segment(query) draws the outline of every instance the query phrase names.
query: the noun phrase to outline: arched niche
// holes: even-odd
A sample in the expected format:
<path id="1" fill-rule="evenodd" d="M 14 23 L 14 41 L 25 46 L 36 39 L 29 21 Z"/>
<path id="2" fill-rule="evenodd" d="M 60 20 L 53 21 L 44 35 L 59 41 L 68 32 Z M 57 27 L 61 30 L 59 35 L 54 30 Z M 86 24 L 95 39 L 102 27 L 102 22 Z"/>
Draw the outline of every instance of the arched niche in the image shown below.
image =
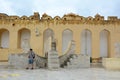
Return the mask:
<path id="1" fill-rule="evenodd" d="M 80 37 L 81 39 L 81 54 L 83 54 L 87 55 L 92 56 L 92 46 L 91 48 L 92 44 L 92 36 L 91 31 L 90 31 L 86 29 L 84 30 L 83 30 Z"/>
<path id="2" fill-rule="evenodd" d="M 109 53 L 110 39 L 110 32 L 107 30 L 102 30 L 100 33 L 100 57 L 109 57 Z"/>
<path id="3" fill-rule="evenodd" d="M 43 38 L 44 46 L 43 45 L 44 49 L 44 54 L 48 53 L 51 49 L 51 44 L 52 40 L 54 37 L 54 33 L 52 29 L 46 29 L 43 34 Z"/>
<path id="4" fill-rule="evenodd" d="M 70 43 L 72 39 L 73 41 L 73 32 L 71 30 L 67 29 L 63 31 L 62 36 L 62 53 L 64 53 L 67 49 L 69 47 L 69 43 Z"/>
<path id="5" fill-rule="evenodd" d="M 24 29 L 20 29 L 18 32 L 18 48 L 20 48 L 26 50 L 27 48 L 27 51 L 30 47 L 30 43 L 31 33 L 29 29 L 23 28 Z"/>
<path id="6" fill-rule="evenodd" d="M 6 29 L 0 29 L 0 48 L 9 48 L 9 31 Z"/>

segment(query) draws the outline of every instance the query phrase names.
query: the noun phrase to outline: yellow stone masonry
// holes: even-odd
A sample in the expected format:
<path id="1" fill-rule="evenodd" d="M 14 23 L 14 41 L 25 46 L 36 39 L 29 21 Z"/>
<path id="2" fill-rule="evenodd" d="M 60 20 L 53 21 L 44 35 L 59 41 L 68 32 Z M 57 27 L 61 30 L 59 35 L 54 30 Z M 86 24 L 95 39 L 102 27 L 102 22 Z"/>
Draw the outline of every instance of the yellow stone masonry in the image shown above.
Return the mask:
<path id="1" fill-rule="evenodd" d="M 46 29 L 51 29 L 55 33 L 55 37 L 57 40 L 57 50 L 59 54 L 59 56 L 62 55 L 62 34 L 64 30 L 68 29 L 72 31 L 73 33 L 73 40 L 74 40 L 76 45 L 76 49 L 75 49 L 77 54 L 80 54 L 81 50 L 80 52 L 81 45 L 80 47 L 80 36 L 83 30 L 89 30 L 92 34 L 92 55 L 91 57 L 96 59 L 100 57 L 100 33 L 102 30 L 106 30 L 110 33 L 109 40 L 109 56 L 107 57 L 114 57 L 115 55 L 115 49 L 114 44 L 118 42 L 120 42 L 120 19 L 119 19 L 115 16 L 109 16 L 107 20 L 104 19 L 104 16 L 97 14 L 93 17 L 89 16 L 90 17 L 85 17 L 77 15 L 72 13 L 64 15 L 62 18 L 58 16 L 56 16 L 53 18 L 45 13 L 46 14 L 43 14 L 41 18 L 38 12 L 35 12 L 34 15 L 29 16 L 24 16 L 20 17 L 15 15 L 16 16 L 10 16 L 6 14 L 2 13 L 0 13 L 0 39 L 1 39 L 1 33 L 6 30 L 7 31 L 9 31 L 9 48 L 0 48 L 0 61 L 4 60 L 8 60 L 8 55 L 11 53 L 20 53 L 24 51 L 20 48 L 20 42 L 19 44 L 20 36 L 20 32 L 23 30 L 29 30 L 31 35 L 30 38 L 30 44 L 33 49 L 38 55 L 42 56 L 46 55 L 43 52 L 44 49 L 43 44 L 44 40 L 43 39 L 43 34 Z M 37 29 L 40 34 L 37 37 L 35 30 Z M 0 40 L 0 44 L 1 44 L 1 40 Z"/>

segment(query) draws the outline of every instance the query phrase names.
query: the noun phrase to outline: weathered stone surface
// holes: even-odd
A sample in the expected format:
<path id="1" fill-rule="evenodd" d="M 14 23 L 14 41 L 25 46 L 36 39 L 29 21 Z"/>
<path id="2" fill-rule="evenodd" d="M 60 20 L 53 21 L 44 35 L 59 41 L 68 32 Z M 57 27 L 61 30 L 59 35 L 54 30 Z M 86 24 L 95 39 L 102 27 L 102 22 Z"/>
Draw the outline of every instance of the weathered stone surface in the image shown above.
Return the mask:
<path id="1" fill-rule="evenodd" d="M 112 70 L 119 70 L 120 72 L 120 58 L 103 58 L 102 60 L 102 64 L 105 69 Z M 111 65 L 111 63 L 112 63 L 112 64 Z"/>
<path id="2" fill-rule="evenodd" d="M 51 50 L 48 54 L 48 69 L 55 70 L 60 68 L 60 65 L 57 51 L 53 50 Z"/>
<path id="3" fill-rule="evenodd" d="M 20 54 L 10 54 L 9 56 L 9 60 L 8 61 L 10 66 L 12 66 L 14 68 L 21 69 L 25 69 L 28 65 L 28 54 L 24 53 Z M 35 55 L 34 66 L 34 68 L 37 68 L 46 67 L 47 59 L 41 57 L 37 55 Z"/>
<path id="4" fill-rule="evenodd" d="M 86 55 L 77 55 L 77 58 L 76 56 L 72 56 L 74 57 L 69 59 L 71 60 L 68 61 L 70 61 L 68 65 L 67 63 L 67 68 L 89 68 L 90 66 L 90 57 Z"/>
<path id="5" fill-rule="evenodd" d="M 8 59 L 9 65 L 10 65 L 14 67 L 14 68 L 18 68 L 18 69 L 22 68 L 26 68 L 28 65 L 28 59 L 27 54 L 21 55 L 23 54 L 10 54 L 9 57 L 9 61 Z"/>

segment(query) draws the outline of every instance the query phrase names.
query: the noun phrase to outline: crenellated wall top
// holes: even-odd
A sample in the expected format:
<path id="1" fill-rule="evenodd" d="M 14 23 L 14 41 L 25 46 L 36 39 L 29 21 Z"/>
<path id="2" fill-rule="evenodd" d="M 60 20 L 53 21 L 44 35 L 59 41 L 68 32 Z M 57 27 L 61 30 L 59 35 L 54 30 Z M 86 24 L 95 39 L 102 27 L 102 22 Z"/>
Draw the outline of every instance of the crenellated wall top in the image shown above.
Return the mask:
<path id="1" fill-rule="evenodd" d="M 13 15 L 11 16 L 10 14 L 10 16 L 4 13 L 0 13 L 0 22 L 9 21 L 17 21 L 15 20 L 20 21 L 24 21 L 22 20 L 27 21 L 33 21 L 42 22 L 47 21 L 48 23 L 52 22 L 63 23 L 68 23 L 72 24 L 76 23 L 80 23 L 89 24 L 87 23 L 92 24 L 111 24 L 109 23 L 114 24 L 115 23 L 120 24 L 120 19 L 116 16 L 108 16 L 107 20 L 104 19 L 104 16 L 102 16 L 98 14 L 97 13 L 94 17 L 90 16 L 86 17 L 82 16 L 72 13 L 66 14 L 62 17 L 58 16 L 56 16 L 53 18 L 47 14 L 45 13 L 40 17 L 39 13 L 38 12 L 34 12 L 34 14 L 30 16 L 26 16 L 24 15 L 20 17 L 21 16 Z"/>
<path id="2" fill-rule="evenodd" d="M 34 15 L 29 16 L 29 17 L 24 15 L 20 17 L 16 15 L 8 16 L 7 14 L 1 13 L 0 14 L 0 20 L 40 20 L 40 16 L 38 12 L 34 12 Z"/>

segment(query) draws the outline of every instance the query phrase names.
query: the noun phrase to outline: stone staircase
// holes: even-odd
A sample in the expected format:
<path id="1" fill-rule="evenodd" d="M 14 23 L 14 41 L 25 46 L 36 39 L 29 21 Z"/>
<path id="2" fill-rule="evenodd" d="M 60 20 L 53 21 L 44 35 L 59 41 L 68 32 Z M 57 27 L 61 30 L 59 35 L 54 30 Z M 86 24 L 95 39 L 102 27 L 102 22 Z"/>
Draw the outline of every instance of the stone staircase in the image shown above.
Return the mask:
<path id="1" fill-rule="evenodd" d="M 60 62 L 60 67 L 65 68 L 63 67 L 67 66 L 67 62 L 70 62 L 70 58 L 74 55 L 71 54 L 66 54 L 64 55 L 60 57 L 59 56 Z"/>
<path id="2" fill-rule="evenodd" d="M 90 66 L 90 57 L 86 55 L 74 55 L 69 58 L 68 59 L 65 64 L 67 64 L 63 67 L 66 68 L 89 68 Z"/>
<path id="3" fill-rule="evenodd" d="M 47 67 L 49 69 L 59 69 L 59 67 L 66 68 L 89 68 L 90 66 L 90 57 L 86 55 L 78 54 L 80 55 L 75 54 L 75 45 L 74 41 L 71 41 L 69 45 L 67 50 L 64 52 L 67 52 L 63 55 L 59 57 L 58 56 L 58 52 L 56 50 L 56 43 L 54 42 L 52 42 L 52 46 L 50 47 L 52 47 L 51 51 L 48 52 L 47 57 L 42 57 L 36 54 L 35 55 L 34 68 L 43 68 Z M 27 68 L 25 67 L 28 66 L 28 54 L 26 53 L 21 53 L 19 54 L 10 54 L 9 57 L 9 67 L 15 68 L 19 69 L 19 68 L 23 69 Z"/>
<path id="4" fill-rule="evenodd" d="M 48 56 L 50 57 L 48 59 L 44 57 L 38 56 L 40 55 L 35 55 L 36 57 L 35 56 L 34 68 L 43 68 L 48 67 L 48 69 L 58 69 L 59 67 L 66 68 L 70 68 L 68 69 L 73 68 L 89 68 L 90 66 L 90 57 L 86 55 L 84 55 L 78 54 L 80 55 L 74 54 L 66 54 L 62 56 L 61 55 L 58 59 L 58 53 L 54 51 L 50 52 Z M 6 67 L 10 68 L 21 69 L 25 69 L 26 67 L 27 65 L 28 67 L 28 61 L 27 54 L 23 53 L 21 54 L 11 54 L 9 57 L 9 59 L 8 66 Z"/>
<path id="5" fill-rule="evenodd" d="M 63 53 L 65 54 L 59 57 L 60 62 L 60 66 L 63 67 L 65 67 L 63 66 L 67 64 L 66 63 L 69 59 L 71 57 L 75 54 L 75 42 L 73 41 L 71 41 L 69 45 L 67 50 L 65 52 L 67 53 Z"/>
<path id="6" fill-rule="evenodd" d="M 48 69 L 52 70 L 56 70 L 60 68 L 59 60 L 58 56 L 58 52 L 56 50 L 56 42 L 52 42 L 52 47 L 51 51 L 48 52 Z"/>
<path id="7" fill-rule="evenodd" d="M 48 69 L 55 70 L 59 69 L 60 67 L 58 55 L 57 51 L 50 51 L 48 54 Z"/>
<path id="8" fill-rule="evenodd" d="M 47 67 L 47 57 L 42 57 L 36 54 L 35 61 L 36 66 L 39 68 L 43 68 Z"/>
<path id="9" fill-rule="evenodd" d="M 72 40 L 69 46 L 69 47 L 66 52 L 67 52 L 67 53 L 59 57 L 60 61 L 60 66 L 63 68 L 89 68 L 90 66 L 90 56 L 85 55 L 81 54 L 77 55 L 75 52 L 75 42 L 73 41 Z"/>

